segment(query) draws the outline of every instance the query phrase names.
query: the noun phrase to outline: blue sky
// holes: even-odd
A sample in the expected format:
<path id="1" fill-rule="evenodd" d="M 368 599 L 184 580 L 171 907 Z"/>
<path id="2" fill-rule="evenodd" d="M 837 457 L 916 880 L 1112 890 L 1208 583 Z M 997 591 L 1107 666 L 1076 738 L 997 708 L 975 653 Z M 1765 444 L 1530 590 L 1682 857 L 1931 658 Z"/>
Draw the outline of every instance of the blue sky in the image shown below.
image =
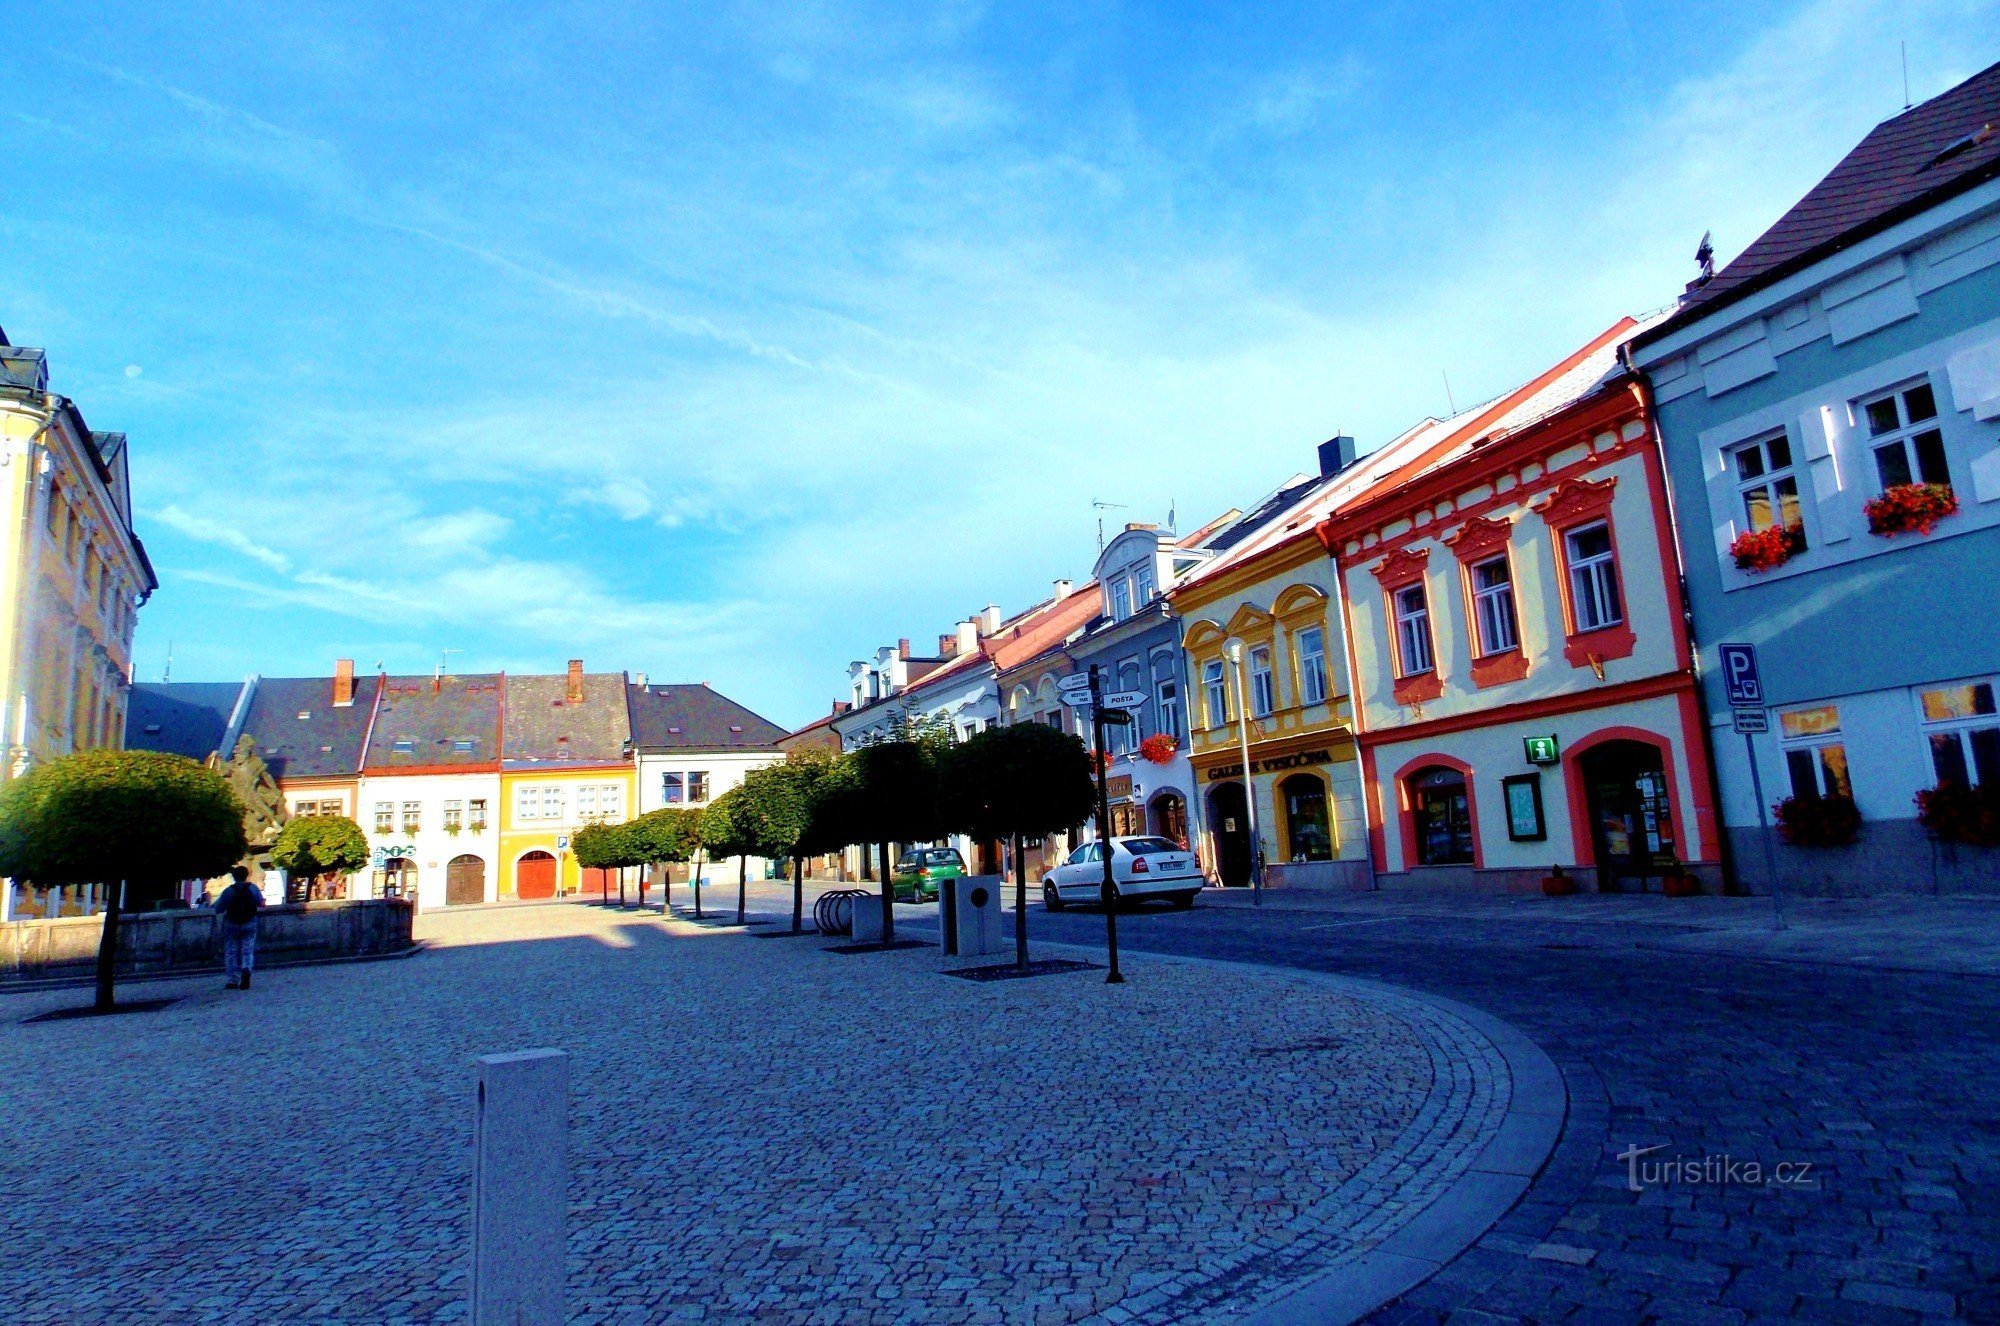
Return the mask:
<path id="1" fill-rule="evenodd" d="M 1090 569 L 1096 497 L 1128 504 L 1112 518 L 1203 520 L 1312 465 L 1314 443 L 1342 429 L 1368 449 L 1430 412 L 1502 391 L 1617 319 L 1670 302 L 1705 228 L 1730 258 L 1902 100 L 1899 41 L 1919 100 L 2000 59 L 2000 2 L 1548 3 L 1456 12 L 1431 5 L 785 4 L 446 6 L 327 4 L 27 8 L 1 54 L 0 327 L 49 351 L 55 383 L 97 427 L 131 434 L 140 526 L 163 583 L 140 617 L 138 676 L 200 679 L 326 672 L 337 655 L 400 671 L 465 670 L 557 671 L 565 660 L 713 684 L 788 725 L 822 714 L 850 660 L 902 635 L 928 641 L 989 601 L 1013 612 Z"/>

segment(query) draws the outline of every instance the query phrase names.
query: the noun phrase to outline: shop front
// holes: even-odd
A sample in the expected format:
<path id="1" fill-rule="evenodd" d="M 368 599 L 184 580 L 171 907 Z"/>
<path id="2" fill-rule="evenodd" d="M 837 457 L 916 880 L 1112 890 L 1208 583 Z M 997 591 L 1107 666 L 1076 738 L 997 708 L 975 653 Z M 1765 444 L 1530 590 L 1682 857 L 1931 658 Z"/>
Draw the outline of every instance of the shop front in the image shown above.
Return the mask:
<path id="1" fill-rule="evenodd" d="M 1219 750 L 1193 760 L 1204 798 L 1204 854 L 1210 870 L 1226 887 L 1250 884 L 1254 860 L 1261 863 L 1265 885 L 1308 884 L 1363 885 L 1369 876 L 1360 811 L 1362 793 L 1357 752 L 1352 738 L 1340 731 L 1253 744 L 1247 795 L 1241 757 Z"/>

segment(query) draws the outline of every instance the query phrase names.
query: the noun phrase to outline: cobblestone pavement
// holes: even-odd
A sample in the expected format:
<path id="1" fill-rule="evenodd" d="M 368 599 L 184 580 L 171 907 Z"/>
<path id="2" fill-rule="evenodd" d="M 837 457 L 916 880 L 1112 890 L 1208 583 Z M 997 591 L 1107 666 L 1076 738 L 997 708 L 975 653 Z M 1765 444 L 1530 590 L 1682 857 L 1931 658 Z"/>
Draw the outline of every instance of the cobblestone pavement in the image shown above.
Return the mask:
<path id="1" fill-rule="evenodd" d="M 938 976 L 934 949 L 846 957 L 808 938 L 753 942 L 739 932 L 573 905 L 419 918 L 436 949 L 408 960 L 262 973 L 252 994 L 225 993 L 213 979 L 135 984 L 126 997 L 184 996 L 165 1011 L 22 1026 L 19 1018 L 88 997 L 78 991 L 7 998 L 0 1067 L 15 1129 L 0 1156 L 0 1318 L 15 1322 L 417 1322 L 463 1320 L 473 1055 L 549 1043 L 572 1052 L 570 1298 L 572 1322 L 732 1321 L 846 1323 L 1197 1320 L 1255 1303 L 1379 1240 L 1438 1193 L 1495 1133 L 1509 1096 L 1505 1066 L 1471 1027 L 1431 1005 L 1303 974 L 1132 958 L 1127 986 L 1105 986 L 1098 971 L 987 985 Z"/>
<path id="2" fill-rule="evenodd" d="M 1571 1110 L 1560 1145 L 1525 1199 L 1475 1247 L 1372 1320 L 1382 1323 L 1663 1323 L 2000 1321 L 2000 980 L 1948 970 L 1985 957 L 1951 950 L 1969 915 L 2000 919 L 1991 904 L 1910 902 L 1862 909 L 1872 933 L 1774 949 L 1775 958 L 1846 955 L 1844 962 L 1773 960 L 1696 950 L 1705 944 L 1762 945 L 1747 917 L 1764 901 L 1637 899 L 1402 900 L 1372 894 L 1300 904 L 1275 893 L 1260 911 L 1241 896 L 1208 896 L 1194 911 L 1129 914 L 1119 924 L 1124 950 L 1181 952 L 1360 975 L 1445 995 L 1504 1018 L 1552 1055 L 1567 1079 Z M 1032 910 L 1032 935 L 1102 945 L 1102 917 Z M 1803 1162 L 1813 1166 L 1800 1185 L 1771 1183 L 1772 1166 Z M 1902 914 L 1905 936 L 1891 947 L 1881 942 L 1883 912 Z M 1947 971 L 1886 970 L 1877 963 L 1887 946 L 1899 965 L 1935 965 Z M 1732 1174 L 1693 1162 L 1726 1155 L 1738 1163 Z M 1683 1165 L 1640 1171 L 1641 1191 L 1629 1190 L 1632 1166 Z M 1845 924 L 1858 910 L 1837 905 L 1824 913 Z M 1813 924 L 1815 905 L 1799 903 L 1793 915 Z M 1631 1147 L 1660 1147 L 1642 1158 L 1620 1158 Z"/>

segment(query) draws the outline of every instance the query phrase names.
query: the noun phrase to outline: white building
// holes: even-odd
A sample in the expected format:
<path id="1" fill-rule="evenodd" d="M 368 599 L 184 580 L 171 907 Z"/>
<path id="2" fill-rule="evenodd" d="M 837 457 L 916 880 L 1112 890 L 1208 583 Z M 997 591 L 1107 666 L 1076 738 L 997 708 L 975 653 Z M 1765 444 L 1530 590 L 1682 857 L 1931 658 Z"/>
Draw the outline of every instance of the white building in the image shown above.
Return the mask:
<path id="1" fill-rule="evenodd" d="M 701 808 L 740 784 L 750 771 L 781 761 L 785 757 L 777 742 L 787 735 L 784 729 L 712 689 L 707 683 L 653 685 L 641 674 L 628 687 L 633 747 L 638 767 L 638 814 L 668 806 Z M 718 884 L 734 876 L 734 871 L 718 865 L 704 868 L 705 879 Z M 748 864 L 752 877 L 765 875 L 769 862 L 753 857 Z"/>

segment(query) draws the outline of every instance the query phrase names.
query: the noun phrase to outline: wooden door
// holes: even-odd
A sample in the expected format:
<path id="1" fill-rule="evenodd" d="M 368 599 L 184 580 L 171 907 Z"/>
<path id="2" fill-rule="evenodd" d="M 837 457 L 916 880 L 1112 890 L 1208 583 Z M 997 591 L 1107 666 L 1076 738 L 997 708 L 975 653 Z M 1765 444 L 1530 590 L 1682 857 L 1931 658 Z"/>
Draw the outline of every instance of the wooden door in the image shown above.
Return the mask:
<path id="1" fill-rule="evenodd" d="M 556 890 L 556 859 L 549 853 L 537 851 L 524 855 L 517 864 L 517 897 L 528 900 L 552 898 Z"/>

